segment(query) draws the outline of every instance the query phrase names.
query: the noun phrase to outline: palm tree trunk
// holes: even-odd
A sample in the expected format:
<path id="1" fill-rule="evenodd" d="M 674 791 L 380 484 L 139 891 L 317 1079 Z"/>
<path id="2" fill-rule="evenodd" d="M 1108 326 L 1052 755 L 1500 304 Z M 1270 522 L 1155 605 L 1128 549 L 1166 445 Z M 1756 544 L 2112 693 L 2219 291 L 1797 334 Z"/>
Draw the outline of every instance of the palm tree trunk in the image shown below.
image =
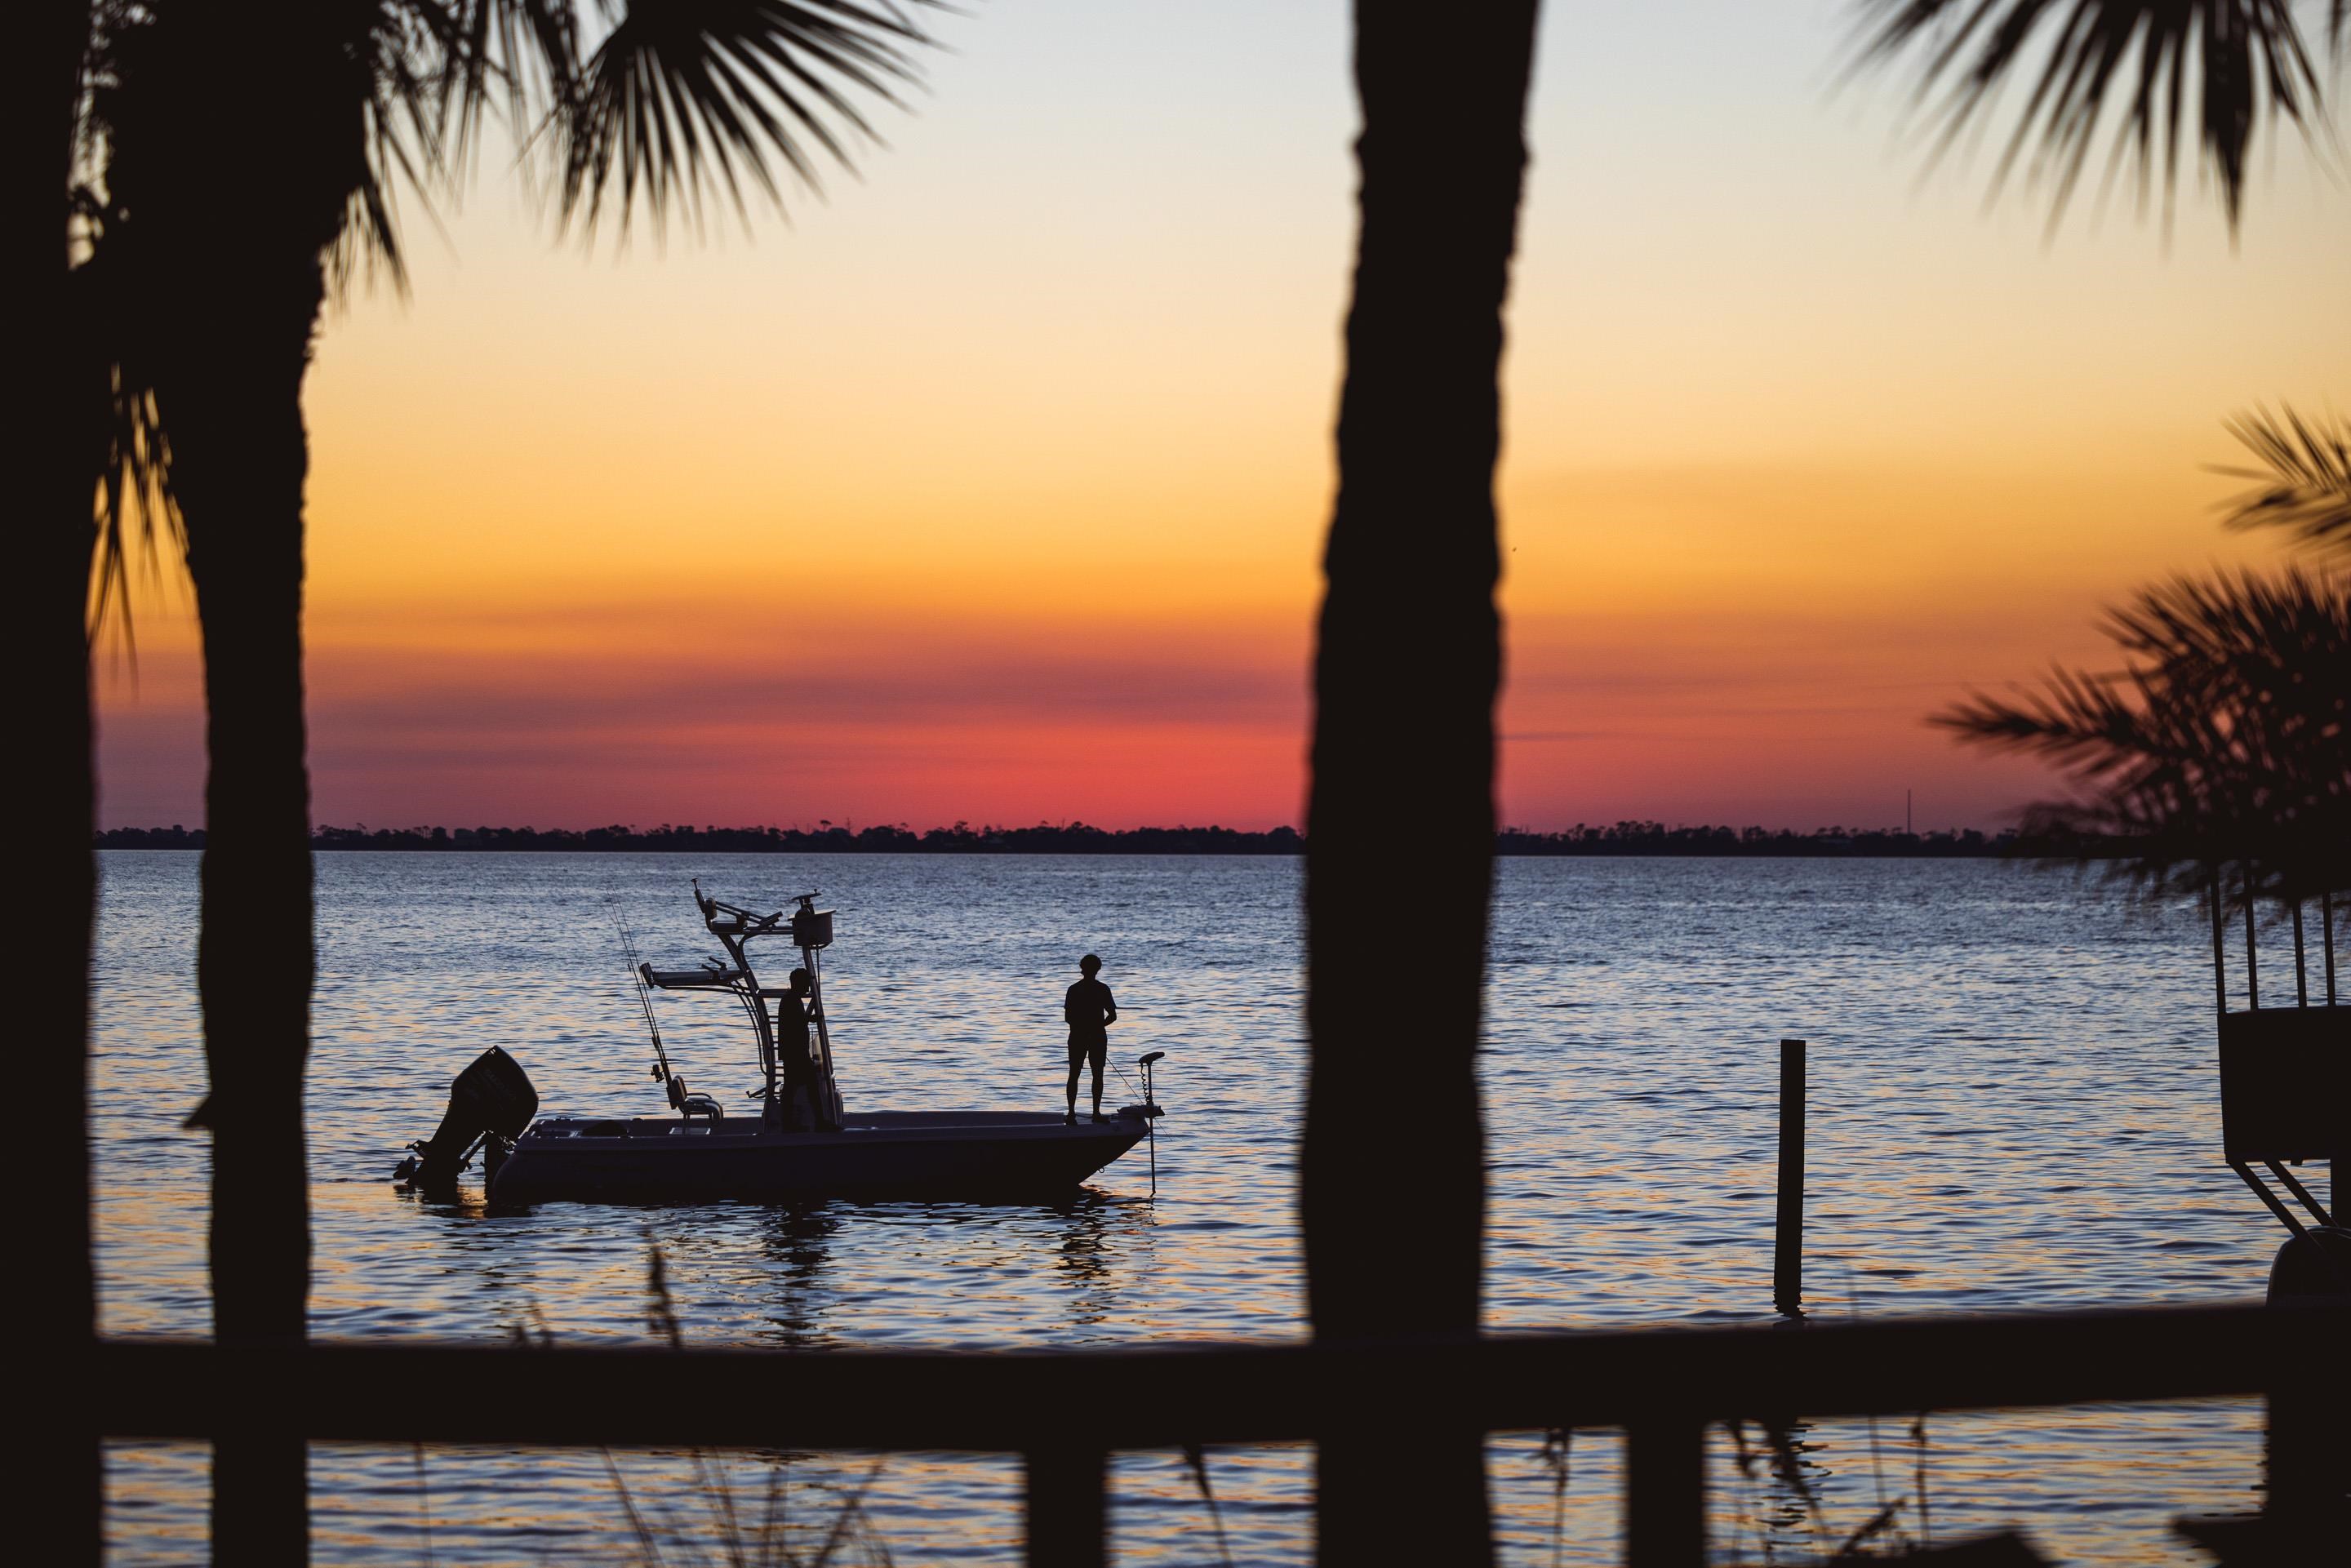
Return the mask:
<path id="1" fill-rule="evenodd" d="M 185 522 L 203 634 L 209 764 L 197 970 L 210 1086 L 205 1118 L 214 1134 L 211 1246 L 215 1336 L 224 1344 L 297 1343 L 304 1337 L 309 1257 L 303 1092 L 313 975 L 313 905 L 301 638 L 307 443 L 299 398 L 324 284 L 316 250 L 298 266 L 288 262 L 217 277 L 207 328 L 183 339 L 158 396 L 173 444 L 175 489 Z M 214 1446 L 214 1550 L 216 1561 L 298 1563 L 308 1553 L 305 1446 L 299 1438 L 229 1425 Z"/>
<path id="2" fill-rule="evenodd" d="M 1432 17 L 1401 0 L 1357 0 L 1355 72 L 1364 126 L 1359 143 L 1361 230 L 1337 439 L 1341 483 L 1325 559 L 1307 862 L 1308 1021 L 1312 1051 L 1301 1182 L 1311 1311 L 1317 1338 L 1476 1333 L 1479 1322 L 1484 1204 L 1482 1133 L 1476 1075 L 1494 827 L 1492 713 L 1500 666 L 1494 467 L 1499 448 L 1501 323 L 1525 155 L 1521 131 L 1537 0 L 1513 0 Z M 1325 1436 L 1319 1449 L 1319 1552 L 1324 1563 L 1490 1561 L 1481 1433 L 1426 1430 L 1402 1407 L 1392 1424 Z"/>
<path id="3" fill-rule="evenodd" d="M 20 846 L 19 867 L 36 912 L 17 927 L 24 972 L 41 977 L 16 997 L 26 1049 L 16 1053 L 16 1089 L 26 1109 L 27 1171 L 36 1174 L 41 1196 L 19 1209 L 29 1288 L 18 1291 L 20 1347 L 61 1371 L 66 1387 L 87 1386 L 81 1369 L 96 1332 L 87 1110 L 89 956 L 96 892 L 89 665 L 85 618 L 92 548 L 91 507 L 103 430 L 105 383 L 75 328 L 66 223 L 75 117 L 90 16 L 88 0 L 47 0 L 18 20 L 0 94 L 9 118 L 7 172 L 11 276 L 29 293 L 17 303 L 16 396 L 11 400 L 23 487 L 15 497 L 14 556 L 26 578 L 10 618 L 15 714 L 29 765 L 16 770 L 21 820 L 35 826 Z M 19 1445 L 12 1482 L 40 1507 L 45 1561 L 91 1565 L 101 1560 L 101 1474 L 98 1436 L 81 1404 L 70 1400 L 47 1422 L 40 1440 Z"/>
<path id="4" fill-rule="evenodd" d="M 371 6 L 270 0 L 193 0 L 155 10 L 117 96 L 109 172 L 143 308 L 141 321 L 197 595 L 204 664 L 209 768 L 197 974 L 210 1085 L 203 1121 L 213 1132 L 212 1267 L 215 1337 L 225 1346 L 298 1344 L 304 1336 L 310 1255 L 303 1098 L 315 957 L 301 634 L 308 450 L 300 399 L 325 288 L 325 256 L 340 235 L 366 152 Z M 214 1462 L 213 1555 L 221 1563 L 302 1563 L 308 1554 L 305 1442 L 266 1425 L 285 1404 L 258 1390 L 255 1400 L 217 1413 Z"/>

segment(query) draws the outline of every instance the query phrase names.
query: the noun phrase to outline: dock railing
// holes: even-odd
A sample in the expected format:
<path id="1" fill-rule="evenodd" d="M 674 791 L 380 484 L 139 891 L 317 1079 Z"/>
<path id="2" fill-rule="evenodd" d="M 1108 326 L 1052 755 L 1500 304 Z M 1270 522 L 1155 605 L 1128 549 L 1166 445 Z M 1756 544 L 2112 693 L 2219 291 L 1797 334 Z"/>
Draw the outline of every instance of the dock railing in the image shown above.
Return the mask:
<path id="1" fill-rule="evenodd" d="M 86 1396 L 106 1436 L 209 1441 L 225 1436 L 325 1441 L 983 1452 L 1022 1456 L 1027 1468 L 1027 1561 L 1057 1568 L 1108 1563 L 1105 1465 L 1114 1450 L 1302 1442 L 1366 1425 L 1475 1431 L 1604 1427 L 1626 1431 L 1624 1559 L 1643 1568 L 1698 1568 L 1707 1558 L 1706 1429 L 1734 1417 L 1830 1417 L 2246 1396 L 2268 1400 L 2268 1518 L 2282 1529 L 2322 1528 L 2344 1496 L 2344 1427 L 2351 1416 L 2351 1303 L 2234 1305 L 1716 1328 L 1491 1334 L 1472 1339 L 989 1353 L 550 1348 L 381 1342 L 248 1350 L 193 1342 L 99 1340 Z M 1036 1396 L 1073 1378 L 1104 1396 L 1074 1402 Z"/>

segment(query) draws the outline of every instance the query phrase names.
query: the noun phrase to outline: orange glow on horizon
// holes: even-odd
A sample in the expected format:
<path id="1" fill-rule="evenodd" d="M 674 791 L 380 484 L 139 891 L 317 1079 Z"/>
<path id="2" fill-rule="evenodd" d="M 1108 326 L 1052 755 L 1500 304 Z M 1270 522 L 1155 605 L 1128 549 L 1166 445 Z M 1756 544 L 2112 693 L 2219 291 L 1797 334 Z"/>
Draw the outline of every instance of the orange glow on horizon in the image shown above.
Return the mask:
<path id="1" fill-rule="evenodd" d="M 437 234 L 413 225 L 411 298 L 363 297 L 329 314 L 309 382 L 309 679 L 317 821 L 460 825 L 861 821 L 1295 823 L 1303 801 L 1310 649 L 1353 226 L 1343 7 L 1330 0 L 1250 19 L 1251 50 L 1204 52 L 1199 17 L 1008 0 L 954 26 L 929 99 L 828 196 L 744 243 L 566 251 L 486 156 L 483 190 Z M 2172 241 L 2121 214 L 2043 240 L 2040 212 L 2013 203 L 1984 215 L 1974 175 L 1918 184 L 1868 108 L 1821 109 L 1835 24 L 1694 0 L 1689 10 L 1632 8 L 1545 36 L 1507 367 L 1503 501 L 1510 684 L 1500 709 L 1503 818 L 1539 829 L 1629 817 L 1802 827 L 1896 822 L 1909 787 L 1923 826 L 1990 825 L 2048 781 L 2030 766 L 1961 753 L 1923 721 L 1965 691 L 2103 656 L 2095 614 L 2152 576 L 2274 553 L 2214 527 L 2227 413 L 2262 399 L 2325 407 L 2351 356 L 2339 259 L 2351 252 L 2351 204 L 2283 142 L 2233 248 L 2213 213 L 2186 202 Z M 201 820 L 201 702 L 184 587 L 142 594 L 137 683 L 101 657 L 102 821 L 113 826 Z M 1647 49 L 1678 63 L 1638 89 L 1611 62 Z"/>

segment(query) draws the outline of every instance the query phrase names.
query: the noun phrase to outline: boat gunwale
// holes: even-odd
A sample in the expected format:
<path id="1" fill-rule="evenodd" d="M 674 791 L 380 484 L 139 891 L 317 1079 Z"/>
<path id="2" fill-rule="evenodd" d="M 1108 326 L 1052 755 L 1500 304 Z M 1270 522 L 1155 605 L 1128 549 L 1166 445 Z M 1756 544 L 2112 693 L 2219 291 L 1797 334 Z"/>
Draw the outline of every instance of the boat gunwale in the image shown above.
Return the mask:
<path id="1" fill-rule="evenodd" d="M 647 1149 L 793 1147 L 822 1148 L 854 1143 L 967 1141 L 1078 1141 L 1126 1139 L 1126 1148 L 1148 1131 L 1150 1118 L 1139 1112 L 1123 1109 L 1098 1121 L 1081 1119 L 1073 1124 L 1055 1113 L 1012 1112 L 885 1112 L 847 1116 L 841 1128 L 820 1131 L 784 1131 L 765 1126 L 757 1117 L 729 1117 L 714 1125 L 705 1119 L 551 1116 L 537 1119 L 516 1143 L 516 1152 L 552 1153 L 590 1148 L 604 1153 L 623 1145 Z M 575 1126 L 621 1129 L 612 1132 L 552 1131 Z"/>

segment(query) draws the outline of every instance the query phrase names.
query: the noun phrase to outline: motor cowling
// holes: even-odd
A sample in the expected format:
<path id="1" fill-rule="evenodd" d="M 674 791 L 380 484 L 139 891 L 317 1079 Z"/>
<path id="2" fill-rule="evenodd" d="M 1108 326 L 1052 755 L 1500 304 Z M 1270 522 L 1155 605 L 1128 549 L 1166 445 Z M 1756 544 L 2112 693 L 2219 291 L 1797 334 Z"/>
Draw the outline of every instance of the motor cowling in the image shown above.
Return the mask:
<path id="1" fill-rule="evenodd" d="M 449 1105 L 434 1136 L 413 1145 L 417 1155 L 408 1179 L 425 1192 L 453 1191 L 476 1140 L 488 1137 L 509 1145 L 528 1128 L 538 1111 L 538 1098 L 524 1069 L 500 1048 L 491 1047 L 452 1081 Z"/>
<path id="2" fill-rule="evenodd" d="M 2351 1300 L 2351 1228 L 2331 1226 L 2312 1228 L 2288 1239 L 2274 1256 L 2266 1294 L 2271 1304 L 2303 1300 Z"/>

